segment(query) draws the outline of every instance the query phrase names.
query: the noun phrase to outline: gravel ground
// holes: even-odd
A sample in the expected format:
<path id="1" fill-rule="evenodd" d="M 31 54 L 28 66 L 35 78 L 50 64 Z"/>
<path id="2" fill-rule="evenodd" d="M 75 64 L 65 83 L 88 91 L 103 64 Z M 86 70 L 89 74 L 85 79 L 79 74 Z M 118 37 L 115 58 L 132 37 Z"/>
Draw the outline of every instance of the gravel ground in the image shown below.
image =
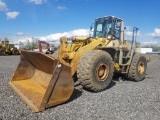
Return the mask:
<path id="1" fill-rule="evenodd" d="M 127 81 L 119 81 L 115 78 L 108 89 L 102 92 L 98 93 L 93 93 L 83 90 L 80 86 L 76 87 L 73 95 L 70 100 L 66 103 L 58 106 L 47 109 L 45 111 L 38 113 L 33 113 L 29 107 L 17 96 L 8 84 L 19 62 L 20 58 L 19 56 L 0 56 L 0 120 L 59 120 L 117 120 L 159 120 L 160 118 L 160 80 L 159 76 L 160 72 L 160 56 L 156 55 L 151 55 L 151 60 L 148 64 L 147 74 L 145 80 L 139 82 Z"/>

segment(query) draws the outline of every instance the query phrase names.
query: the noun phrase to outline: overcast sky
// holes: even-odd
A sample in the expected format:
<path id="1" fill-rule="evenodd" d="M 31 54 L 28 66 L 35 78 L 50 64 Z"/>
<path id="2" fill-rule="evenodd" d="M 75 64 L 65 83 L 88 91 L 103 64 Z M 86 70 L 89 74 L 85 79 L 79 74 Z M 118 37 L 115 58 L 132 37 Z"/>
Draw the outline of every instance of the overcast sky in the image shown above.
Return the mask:
<path id="1" fill-rule="evenodd" d="M 137 40 L 142 43 L 146 42 L 145 43 L 149 44 L 151 42 L 155 44 L 159 43 L 160 41 L 160 0 L 113 0 L 115 1 L 109 0 L 0 0 L 0 37 L 2 40 L 5 36 L 11 40 L 23 40 L 28 37 L 37 37 L 44 40 L 58 40 L 60 36 L 64 35 L 69 37 L 75 35 L 81 36 L 85 36 L 89 35 L 89 28 L 94 21 L 95 18 L 111 15 L 124 19 L 126 28 L 128 29 L 124 32 L 127 39 L 131 34 L 132 27 L 137 27 L 140 29 Z"/>

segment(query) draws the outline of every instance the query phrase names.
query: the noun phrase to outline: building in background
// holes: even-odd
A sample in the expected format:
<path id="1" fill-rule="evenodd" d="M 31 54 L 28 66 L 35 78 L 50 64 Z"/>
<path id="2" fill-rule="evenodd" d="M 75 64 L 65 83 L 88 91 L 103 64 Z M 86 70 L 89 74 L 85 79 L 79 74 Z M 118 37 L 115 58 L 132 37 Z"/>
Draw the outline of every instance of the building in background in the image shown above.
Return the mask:
<path id="1" fill-rule="evenodd" d="M 151 48 L 138 48 L 138 50 L 137 51 L 144 54 L 148 53 L 152 53 L 153 51 L 153 49 Z"/>
<path id="2" fill-rule="evenodd" d="M 16 41 L 12 41 L 8 44 L 14 44 L 14 46 L 18 49 L 24 49 L 25 47 L 23 43 L 21 42 Z"/>

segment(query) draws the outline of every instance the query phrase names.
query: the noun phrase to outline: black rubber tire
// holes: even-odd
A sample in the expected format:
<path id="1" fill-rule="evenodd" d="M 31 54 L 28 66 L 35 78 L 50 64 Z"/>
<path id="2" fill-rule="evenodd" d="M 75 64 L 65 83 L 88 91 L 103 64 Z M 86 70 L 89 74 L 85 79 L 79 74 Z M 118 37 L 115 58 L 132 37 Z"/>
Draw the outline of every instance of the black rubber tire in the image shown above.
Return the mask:
<path id="1" fill-rule="evenodd" d="M 12 51 L 11 50 L 8 54 L 8 55 L 12 55 Z"/>
<path id="2" fill-rule="evenodd" d="M 6 53 L 5 49 L 0 49 L 0 55 L 6 55 Z"/>
<path id="3" fill-rule="evenodd" d="M 112 58 L 109 53 L 106 52 L 101 50 L 93 50 L 88 52 L 80 59 L 78 66 L 77 72 L 77 76 L 80 83 L 83 87 L 85 89 L 89 91 L 96 92 L 98 92 L 104 90 L 108 87 L 111 82 L 113 75 L 114 70 L 113 67 L 113 63 Z M 98 80 L 97 76 L 96 75 L 96 69 L 100 63 L 105 64 L 108 66 L 108 76 L 105 77 L 103 81 Z"/>
<path id="4" fill-rule="evenodd" d="M 0 48 L 0 55 L 2 55 L 2 52 Z"/>
<path id="5" fill-rule="evenodd" d="M 53 54 L 55 52 L 51 51 L 50 54 Z"/>
<path id="6" fill-rule="evenodd" d="M 129 70 L 128 75 L 128 79 L 132 80 L 137 82 L 143 80 L 145 78 L 147 67 L 147 63 L 146 58 L 143 54 L 139 53 L 135 53 L 135 55 L 133 57 Z M 140 63 L 142 63 L 144 68 L 144 70 L 141 74 L 140 72 L 139 74 L 138 67 Z"/>
<path id="7" fill-rule="evenodd" d="M 17 50 L 13 50 L 12 53 L 14 55 L 19 55 L 19 51 Z"/>

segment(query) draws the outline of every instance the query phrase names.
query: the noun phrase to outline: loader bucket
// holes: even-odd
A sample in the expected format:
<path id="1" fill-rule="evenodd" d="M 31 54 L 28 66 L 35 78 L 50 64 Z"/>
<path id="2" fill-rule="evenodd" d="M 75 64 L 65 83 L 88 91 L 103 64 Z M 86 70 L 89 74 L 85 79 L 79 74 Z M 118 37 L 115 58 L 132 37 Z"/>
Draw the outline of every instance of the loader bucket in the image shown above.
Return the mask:
<path id="1" fill-rule="evenodd" d="M 74 88 L 74 82 L 71 76 L 71 68 L 61 63 L 57 60 L 53 58 L 42 53 L 35 52 L 21 51 L 21 60 L 9 84 L 11 85 L 11 86 L 15 91 L 26 103 L 34 112 L 37 112 L 42 111 L 49 107 L 57 105 L 63 103 L 68 100 L 71 96 L 73 92 Z"/>

